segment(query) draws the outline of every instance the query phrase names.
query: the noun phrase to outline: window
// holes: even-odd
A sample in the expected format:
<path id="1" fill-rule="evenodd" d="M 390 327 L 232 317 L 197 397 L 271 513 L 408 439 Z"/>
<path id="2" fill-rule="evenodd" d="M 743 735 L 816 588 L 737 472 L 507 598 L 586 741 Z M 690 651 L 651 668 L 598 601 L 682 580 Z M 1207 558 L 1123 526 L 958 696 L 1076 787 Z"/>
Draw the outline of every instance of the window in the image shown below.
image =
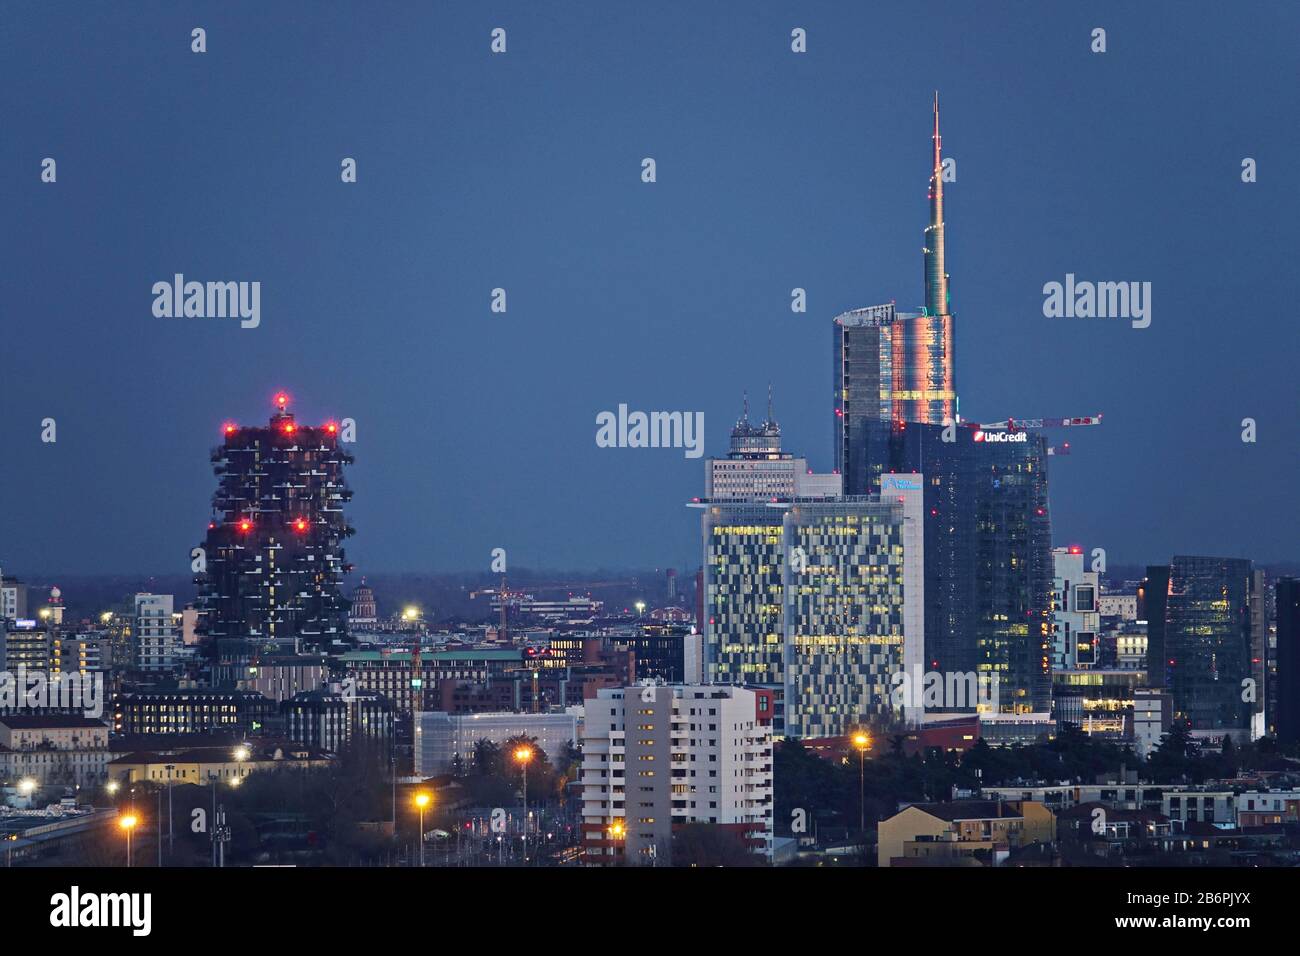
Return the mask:
<path id="1" fill-rule="evenodd" d="M 1076 587 L 1075 594 L 1075 609 L 1079 612 L 1091 612 L 1096 610 L 1095 597 L 1095 587 L 1090 585 L 1081 585 Z"/>

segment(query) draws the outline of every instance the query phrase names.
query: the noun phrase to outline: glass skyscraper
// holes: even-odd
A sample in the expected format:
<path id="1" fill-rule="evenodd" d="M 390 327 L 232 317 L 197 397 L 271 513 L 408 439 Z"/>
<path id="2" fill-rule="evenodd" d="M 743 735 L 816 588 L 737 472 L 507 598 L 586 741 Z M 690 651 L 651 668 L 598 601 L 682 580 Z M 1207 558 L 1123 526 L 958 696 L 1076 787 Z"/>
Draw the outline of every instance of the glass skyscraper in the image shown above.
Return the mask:
<path id="1" fill-rule="evenodd" d="M 1169 566 L 1148 567 L 1146 605 L 1149 632 L 1148 659 L 1149 682 L 1170 692 L 1175 720 L 1187 720 L 1193 730 L 1248 729 L 1253 709 L 1243 682 L 1256 676 L 1251 662 L 1253 630 L 1251 595 L 1256 580 L 1250 560 L 1196 556 L 1175 556 Z M 1255 687 L 1257 698 L 1265 688 Z"/>

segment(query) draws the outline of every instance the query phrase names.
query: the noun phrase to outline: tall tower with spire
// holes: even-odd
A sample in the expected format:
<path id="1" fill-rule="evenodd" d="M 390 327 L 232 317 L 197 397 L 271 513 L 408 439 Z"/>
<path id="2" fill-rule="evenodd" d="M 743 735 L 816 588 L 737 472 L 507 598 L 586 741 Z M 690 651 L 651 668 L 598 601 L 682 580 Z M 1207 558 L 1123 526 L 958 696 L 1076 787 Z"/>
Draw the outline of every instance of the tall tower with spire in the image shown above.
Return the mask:
<path id="1" fill-rule="evenodd" d="M 936 90 L 934 101 L 934 121 L 932 139 L 933 160 L 929 185 L 929 223 L 925 231 L 924 264 L 925 304 L 927 315 L 945 315 L 949 314 L 948 278 L 945 268 L 943 205 L 943 177 L 938 94 Z"/>
<path id="2" fill-rule="evenodd" d="M 934 98 L 931 167 L 929 183 L 929 222 L 925 230 L 924 257 L 924 308 L 920 315 L 899 314 L 891 329 L 894 360 L 892 414 L 895 421 L 940 424 L 957 416 L 953 353 L 953 317 L 950 310 L 949 279 L 946 269 L 942 154 L 937 91 Z"/>

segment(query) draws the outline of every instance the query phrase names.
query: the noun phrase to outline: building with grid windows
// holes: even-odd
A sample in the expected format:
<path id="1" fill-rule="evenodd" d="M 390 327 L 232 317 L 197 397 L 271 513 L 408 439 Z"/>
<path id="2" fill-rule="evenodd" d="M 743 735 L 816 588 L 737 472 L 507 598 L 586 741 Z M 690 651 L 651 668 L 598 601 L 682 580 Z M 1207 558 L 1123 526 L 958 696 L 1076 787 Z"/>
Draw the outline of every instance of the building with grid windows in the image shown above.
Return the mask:
<path id="1" fill-rule="evenodd" d="M 1255 703 L 1263 697 L 1252 660 L 1252 649 L 1257 637 L 1251 595 L 1259 580 L 1249 560 L 1198 556 L 1175 556 L 1170 565 L 1148 567 L 1145 608 L 1148 626 L 1148 678 L 1152 685 L 1169 691 L 1174 720 L 1188 720 L 1192 731 L 1249 731 Z M 1256 680 L 1254 702 L 1244 692 L 1246 680 Z"/>
<path id="2" fill-rule="evenodd" d="M 758 714 L 759 694 L 739 687 L 708 685 L 651 685 L 601 690 L 586 706 L 581 774 L 584 858 L 589 865 L 671 865 L 673 828 L 692 823 L 714 824 L 734 832 L 750 851 L 770 861 L 773 850 L 772 730 Z"/>
<path id="3" fill-rule="evenodd" d="M 895 475 L 882 495 L 766 501 L 701 501 L 704 550 L 704 674 L 707 682 L 754 686 L 776 691 L 773 723 L 776 736 L 836 736 L 865 721 L 903 719 L 893 708 L 889 691 L 895 674 L 906 668 L 917 670 L 923 665 L 924 601 L 923 479 L 918 475 Z"/>

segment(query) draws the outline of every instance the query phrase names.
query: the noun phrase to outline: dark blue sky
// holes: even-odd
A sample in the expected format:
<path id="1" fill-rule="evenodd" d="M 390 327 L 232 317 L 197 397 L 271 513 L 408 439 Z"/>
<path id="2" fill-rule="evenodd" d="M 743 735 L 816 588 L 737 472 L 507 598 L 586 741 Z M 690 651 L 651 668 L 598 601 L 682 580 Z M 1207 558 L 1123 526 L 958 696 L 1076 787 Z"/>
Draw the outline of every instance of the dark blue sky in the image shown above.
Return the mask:
<path id="1" fill-rule="evenodd" d="M 698 516 L 682 504 L 703 489 L 703 465 L 678 451 L 597 449 L 594 418 L 602 409 L 703 410 L 708 454 L 722 454 L 744 387 L 757 397 L 772 380 L 787 447 L 831 468 L 831 319 L 839 310 L 896 299 L 905 308 L 921 302 L 931 90 L 941 90 L 945 152 L 958 160 L 946 211 L 961 409 L 970 419 L 1106 413 L 1106 425 L 1072 435 L 1073 456 L 1051 462 L 1056 542 L 1106 548 L 1112 563 L 1165 559 L 1177 551 L 1296 559 L 1299 335 L 1296 330 L 1297 43 L 1300 9 L 1293 3 L 592 3 L 261 3 L 7 4 L 0 39 L 0 208 L 4 209 L 0 305 L 0 563 L 13 570 L 185 572 L 188 550 L 203 537 L 213 483 L 207 455 L 224 420 L 265 421 L 275 389 L 289 390 L 302 417 L 351 416 L 358 421 L 350 554 L 360 571 L 486 569 L 492 547 L 505 547 L 516 567 L 691 566 L 698 562 Z M 154 318 L 150 286 L 178 271 L 193 279 L 261 281 L 262 325 Z M 1041 286 L 1065 277 L 1152 282 L 1152 324 L 1043 318 Z M 489 30 L 507 28 L 508 54 L 489 54 Z M 808 29 L 809 53 L 790 53 L 791 28 Z M 342 157 L 358 159 L 359 183 L 340 183 Z M 207 28 L 208 53 L 190 53 L 192 27 Z M 1242 157 L 1258 160 L 1259 183 L 1240 182 Z M 58 184 L 40 183 L 40 161 L 58 160 Z M 1108 53 L 1089 52 L 1094 26 L 1108 30 Z M 42 418 L 58 420 L 58 443 L 40 443 Z M 489 312 L 495 286 L 508 289 L 508 313 Z M 792 314 L 789 293 L 806 287 L 809 312 Z M 1242 444 L 1240 421 L 1257 419 L 1259 443 Z M 658 183 L 640 183 L 644 156 L 658 161 Z"/>

